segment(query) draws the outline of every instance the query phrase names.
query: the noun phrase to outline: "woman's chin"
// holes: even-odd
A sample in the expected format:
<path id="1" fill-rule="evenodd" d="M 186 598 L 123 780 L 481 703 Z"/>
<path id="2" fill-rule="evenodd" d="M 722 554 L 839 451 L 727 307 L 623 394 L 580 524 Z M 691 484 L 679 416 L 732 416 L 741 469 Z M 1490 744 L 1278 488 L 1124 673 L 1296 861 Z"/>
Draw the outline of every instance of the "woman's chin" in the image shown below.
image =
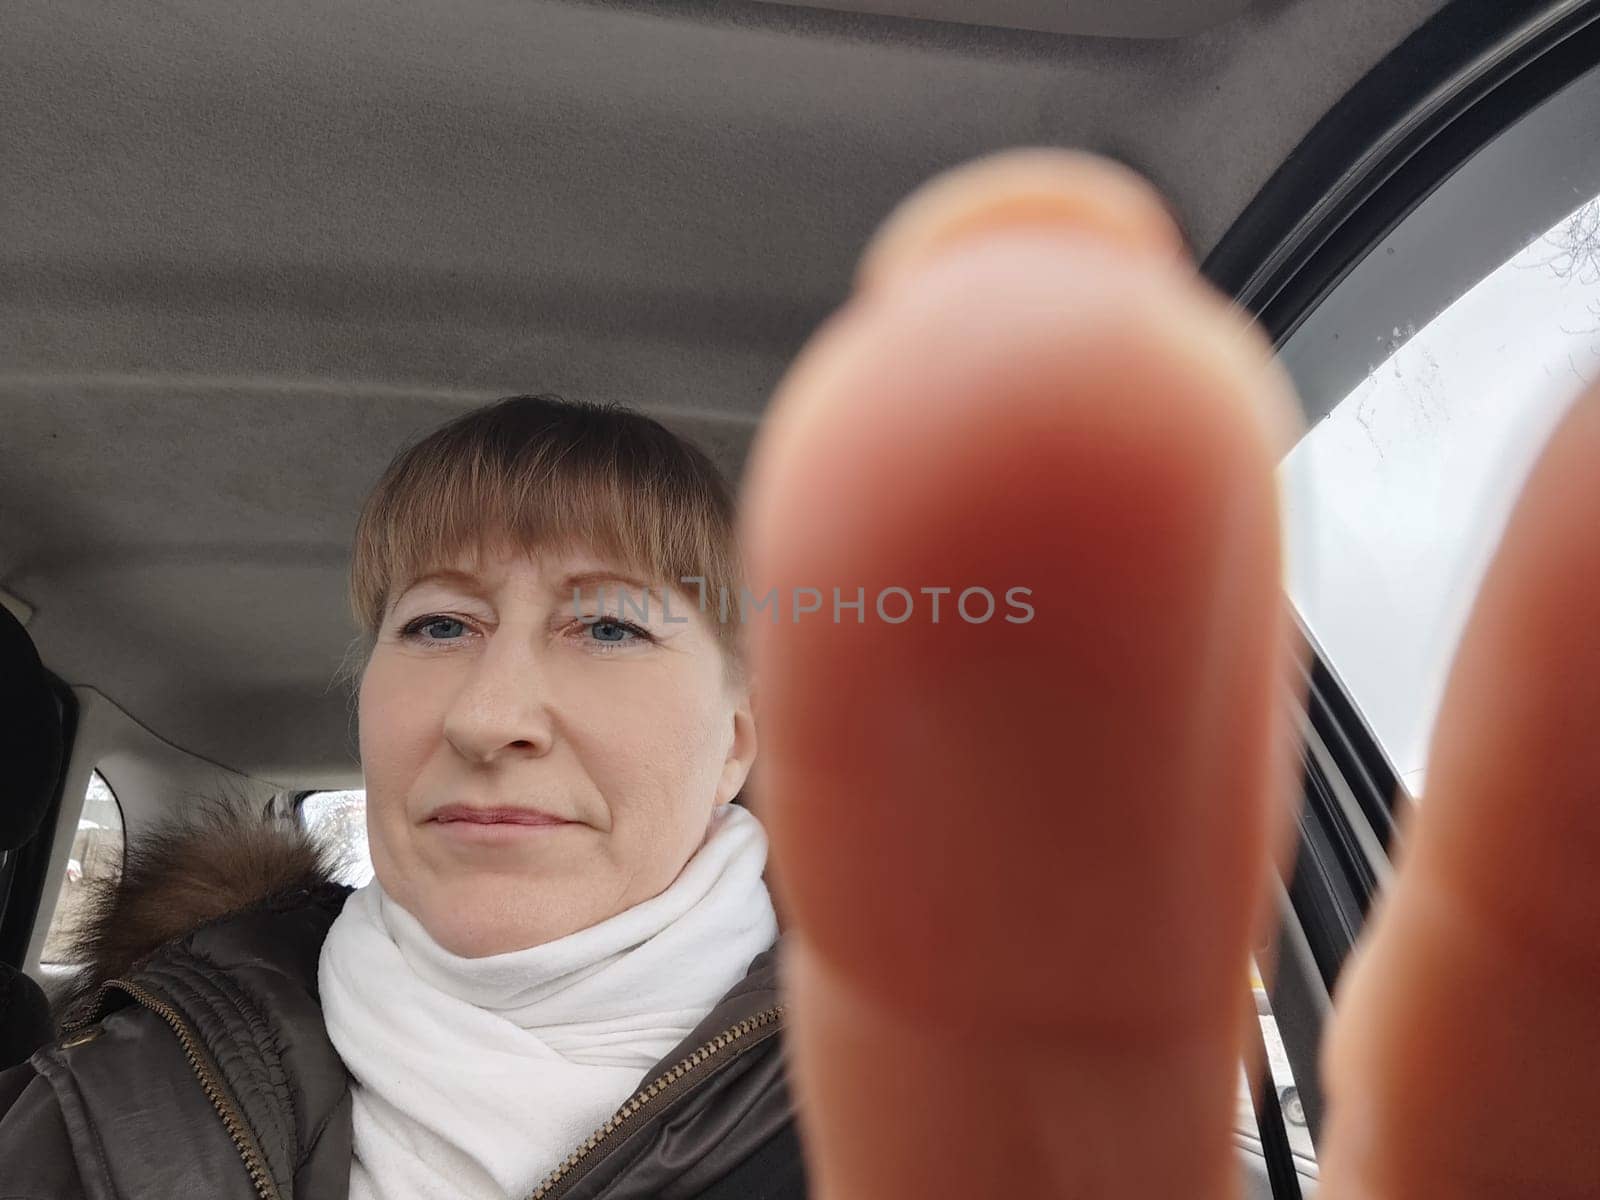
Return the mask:
<path id="1" fill-rule="evenodd" d="M 450 882 L 422 901 L 423 912 L 413 912 L 435 942 L 451 953 L 464 958 L 480 958 L 522 950 L 553 941 L 599 922 L 612 914 L 590 911 L 591 906 L 571 894 L 570 887 L 558 890 L 530 886 L 526 877 L 500 880 L 490 876 Z"/>

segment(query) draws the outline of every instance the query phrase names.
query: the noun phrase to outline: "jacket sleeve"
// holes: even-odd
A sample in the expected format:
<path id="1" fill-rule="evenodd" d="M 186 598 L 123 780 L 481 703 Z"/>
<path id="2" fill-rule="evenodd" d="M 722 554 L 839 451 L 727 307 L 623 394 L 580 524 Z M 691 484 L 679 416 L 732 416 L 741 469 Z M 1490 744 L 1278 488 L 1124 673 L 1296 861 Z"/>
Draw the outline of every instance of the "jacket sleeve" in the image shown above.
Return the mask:
<path id="1" fill-rule="evenodd" d="M 27 1062 L 0 1073 L 0 1200 L 85 1200 L 86 1195 L 77 1167 L 71 1140 L 52 1086 Z"/>

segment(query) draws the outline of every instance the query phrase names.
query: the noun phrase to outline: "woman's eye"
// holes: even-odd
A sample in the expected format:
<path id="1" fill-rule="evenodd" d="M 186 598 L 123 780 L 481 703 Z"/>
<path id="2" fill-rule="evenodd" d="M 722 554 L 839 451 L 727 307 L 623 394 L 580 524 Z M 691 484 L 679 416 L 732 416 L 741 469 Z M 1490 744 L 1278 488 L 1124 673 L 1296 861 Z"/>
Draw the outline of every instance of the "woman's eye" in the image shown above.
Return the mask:
<path id="1" fill-rule="evenodd" d="M 626 644 L 631 641 L 643 640 L 648 641 L 653 640 L 645 630 L 632 623 L 618 619 L 602 617 L 594 620 L 586 620 L 585 625 L 590 641 L 609 646 Z"/>
<path id="2" fill-rule="evenodd" d="M 452 617 L 434 615 L 417 619 L 406 626 L 402 634 L 407 638 L 430 642 L 457 640 L 467 631 L 464 622 Z"/>

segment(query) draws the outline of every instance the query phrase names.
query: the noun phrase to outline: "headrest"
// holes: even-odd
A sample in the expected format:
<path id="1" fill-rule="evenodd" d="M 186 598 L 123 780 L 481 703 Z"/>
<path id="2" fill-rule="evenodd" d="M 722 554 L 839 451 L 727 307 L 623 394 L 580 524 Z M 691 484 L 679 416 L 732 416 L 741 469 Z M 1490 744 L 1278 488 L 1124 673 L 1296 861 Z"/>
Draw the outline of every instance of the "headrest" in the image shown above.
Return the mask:
<path id="1" fill-rule="evenodd" d="M 26 845 L 40 826 L 54 796 L 63 764 L 63 733 L 61 711 L 35 647 L 20 621 L 0 604 L 0 765 L 0 852 Z"/>
<path id="2" fill-rule="evenodd" d="M 30 977 L 7 964 L 0 963 L 0 1072 L 30 1059 L 32 1054 L 52 1039 L 54 1032 L 47 998 L 39 984 Z"/>

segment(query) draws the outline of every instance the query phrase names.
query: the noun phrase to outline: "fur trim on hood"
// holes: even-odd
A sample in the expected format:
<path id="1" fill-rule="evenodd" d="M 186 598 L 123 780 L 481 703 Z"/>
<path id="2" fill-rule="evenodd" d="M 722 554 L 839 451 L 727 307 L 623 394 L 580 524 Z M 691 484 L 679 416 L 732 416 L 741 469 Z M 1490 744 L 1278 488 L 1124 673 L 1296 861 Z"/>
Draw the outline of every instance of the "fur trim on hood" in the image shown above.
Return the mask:
<path id="1" fill-rule="evenodd" d="M 166 944 L 216 920 L 288 892 L 318 888 L 331 883 L 335 866 L 334 855 L 291 821 L 263 816 L 246 802 L 230 799 L 206 800 L 138 835 L 127 844 L 121 878 L 91 884 L 81 919 L 70 933 L 67 961 L 85 968 L 54 1007 L 58 1022 L 81 1001 L 95 994 L 104 982 L 132 971 Z"/>

